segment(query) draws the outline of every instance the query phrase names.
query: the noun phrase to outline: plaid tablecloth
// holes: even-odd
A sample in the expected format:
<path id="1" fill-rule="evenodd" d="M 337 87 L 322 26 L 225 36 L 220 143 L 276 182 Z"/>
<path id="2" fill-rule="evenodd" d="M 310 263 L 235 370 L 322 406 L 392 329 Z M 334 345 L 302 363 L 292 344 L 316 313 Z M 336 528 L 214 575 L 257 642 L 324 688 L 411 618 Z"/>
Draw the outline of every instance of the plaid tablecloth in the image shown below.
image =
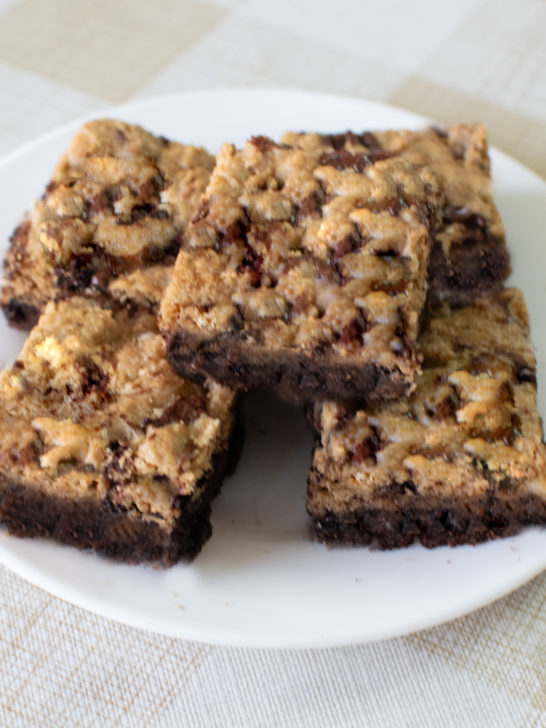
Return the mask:
<path id="1" fill-rule="evenodd" d="M 116 0 L 0 0 L 0 153 L 77 116 L 115 103 L 168 92 L 230 85 L 289 86 L 335 92 L 384 101 L 446 121 L 479 119 L 488 125 L 491 142 L 546 176 L 546 3 L 542 0 L 460 0 L 444 3 L 433 0 L 331 1 L 263 0 Z M 542 575 L 513 594 L 469 616 L 418 634 L 381 643 L 340 649 L 282 652 L 222 648 L 175 640 L 121 626 L 57 600 L 0 567 L 0 725 L 5 726 L 420 726 L 546 726 L 546 575 Z"/>

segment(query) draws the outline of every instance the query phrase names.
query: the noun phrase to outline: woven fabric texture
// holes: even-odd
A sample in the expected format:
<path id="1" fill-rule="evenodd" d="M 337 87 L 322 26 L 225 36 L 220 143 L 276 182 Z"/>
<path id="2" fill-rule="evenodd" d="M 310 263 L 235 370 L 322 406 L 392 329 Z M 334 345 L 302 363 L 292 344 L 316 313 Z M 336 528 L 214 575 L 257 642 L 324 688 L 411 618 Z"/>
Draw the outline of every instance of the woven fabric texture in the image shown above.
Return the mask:
<path id="1" fill-rule="evenodd" d="M 171 92 L 231 85 L 299 87 L 388 102 L 445 121 L 484 121 L 492 143 L 546 177 L 546 3 L 542 0 L 459 0 L 455 2 L 385 0 L 379 3 L 278 0 L 269 3 L 258 0 L 117 0 L 0 0 L 0 155 L 63 122 L 115 103 Z M 5 726 L 257 726 L 452 726 L 526 728 L 546 726 L 546 574 L 506 597 L 468 616 L 418 634 L 381 643 L 326 650 L 264 651 L 208 646 L 150 634 L 111 622 L 56 599 L 0 566 L 0 725 Z"/>

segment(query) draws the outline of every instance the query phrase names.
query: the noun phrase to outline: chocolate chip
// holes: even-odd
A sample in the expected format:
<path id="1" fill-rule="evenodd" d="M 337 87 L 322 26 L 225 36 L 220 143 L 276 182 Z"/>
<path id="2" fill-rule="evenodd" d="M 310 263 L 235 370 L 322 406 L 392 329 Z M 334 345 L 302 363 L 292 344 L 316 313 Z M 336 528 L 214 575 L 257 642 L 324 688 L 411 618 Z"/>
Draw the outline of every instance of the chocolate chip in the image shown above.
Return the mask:
<path id="1" fill-rule="evenodd" d="M 485 229 L 487 226 L 487 222 L 484 216 L 471 210 L 464 206 L 456 206 L 448 204 L 443 208 L 443 219 L 445 223 L 458 222 L 463 224 L 470 229 Z"/>
<path id="2" fill-rule="evenodd" d="M 42 198 L 43 199 L 44 199 L 58 188 L 59 184 L 59 183 L 53 180 L 46 185 Z"/>
<path id="3" fill-rule="evenodd" d="M 361 134 L 357 134 L 350 131 L 343 133 L 321 135 L 320 139 L 323 146 L 330 146 L 337 151 L 347 151 L 346 146 L 350 144 L 354 146 L 361 145 L 366 146 L 368 149 L 365 155 L 368 164 L 385 159 L 394 155 L 383 149 L 376 137 L 372 132 L 366 131 Z"/>
<path id="4" fill-rule="evenodd" d="M 499 390 L 499 403 L 507 404 L 511 407 L 515 407 L 515 401 L 514 390 L 510 382 L 503 382 Z"/>
<path id="5" fill-rule="evenodd" d="M 139 205 L 136 205 L 132 208 L 130 222 L 135 223 L 147 217 L 150 217 L 154 209 L 153 205 L 147 204 L 143 204 Z"/>
<path id="6" fill-rule="evenodd" d="M 376 136 L 370 131 L 365 131 L 359 136 L 360 141 L 372 151 L 384 151 Z"/>
<path id="7" fill-rule="evenodd" d="M 419 199 L 406 195 L 402 185 L 397 185 L 397 196 L 373 201 L 362 201 L 356 205 L 358 209 L 367 209 L 376 214 L 386 211 L 394 217 L 400 216 L 400 211 L 409 207 L 414 207 L 422 220 L 427 220 L 434 211 L 433 206 Z"/>
<path id="8" fill-rule="evenodd" d="M 412 454 L 420 453 L 428 460 L 432 460 L 440 458 L 444 460 L 447 464 L 448 463 L 452 462 L 452 457 L 449 451 L 439 446 L 434 447 L 422 448 L 415 448 Z"/>
<path id="9" fill-rule="evenodd" d="M 345 133 L 327 134 L 320 135 L 320 139 L 321 143 L 325 146 L 332 146 L 336 150 L 342 149 L 346 145 L 347 141 L 347 136 L 350 132 Z"/>
<path id="10" fill-rule="evenodd" d="M 200 203 L 197 211 L 191 221 L 194 225 L 207 217 L 210 211 L 210 203 L 207 198 L 203 198 Z"/>
<path id="11" fill-rule="evenodd" d="M 254 287 L 259 287 L 261 280 L 261 272 L 263 261 L 263 257 L 254 250 L 250 245 L 246 245 L 243 260 L 236 270 L 240 273 L 248 273 L 250 278 L 250 284 Z"/>
<path id="12" fill-rule="evenodd" d="M 169 214 L 167 210 L 159 208 L 152 204 L 147 203 L 136 205 L 132 208 L 131 213 L 130 223 L 133 224 L 146 218 L 157 219 L 169 219 Z"/>
<path id="13" fill-rule="evenodd" d="M 343 148 L 334 152 L 324 152 L 319 159 L 319 164 L 325 166 L 332 166 L 338 170 L 353 169 L 355 172 L 362 173 L 366 166 L 372 162 L 366 154 L 354 154 Z"/>
<path id="14" fill-rule="evenodd" d="M 93 254 L 85 254 L 71 258 L 69 266 L 55 268 L 56 284 L 62 297 L 68 295 L 79 292 L 89 287 L 96 264 L 93 259 Z"/>
<path id="15" fill-rule="evenodd" d="M 405 200 L 401 195 L 396 198 L 392 199 L 389 203 L 386 208 L 390 215 L 394 217 L 398 217 L 402 209 L 407 208 L 407 204 Z"/>
<path id="16" fill-rule="evenodd" d="M 311 259 L 315 268 L 315 274 L 317 278 L 332 280 L 336 280 L 337 282 L 341 282 L 341 276 L 328 262 L 320 258 L 307 254 L 301 256 L 302 259 Z"/>
<path id="17" fill-rule="evenodd" d="M 423 200 L 418 200 L 413 203 L 418 215 L 420 222 L 429 227 L 433 226 L 433 235 L 435 232 L 433 224 L 435 220 L 436 216 L 436 209 L 435 205 L 431 202 L 427 202 Z"/>
<path id="18" fill-rule="evenodd" d="M 83 398 L 94 392 L 106 393 L 109 377 L 107 373 L 103 372 L 93 359 L 83 356 L 76 359 L 75 366 L 82 379 L 81 390 Z"/>
<path id="19" fill-rule="evenodd" d="M 90 284 L 95 288 L 102 291 L 106 293 L 109 280 L 109 275 L 104 271 L 97 271 L 91 276 Z"/>
<path id="20" fill-rule="evenodd" d="M 362 339 L 362 335 L 368 331 L 371 328 L 369 323 L 362 311 L 357 317 L 343 327 L 336 336 L 337 341 L 342 344 L 349 344 L 355 341 Z"/>
<path id="21" fill-rule="evenodd" d="M 528 383 L 532 384 L 536 390 L 537 382 L 536 373 L 534 369 L 528 366 L 524 363 L 520 363 L 522 364 L 517 365 L 514 374 L 516 380 L 519 384 Z"/>
<path id="22" fill-rule="evenodd" d="M 264 136 L 260 135 L 251 137 L 250 141 L 260 152 L 264 154 L 273 148 L 279 147 L 271 138 Z"/>
<path id="23" fill-rule="evenodd" d="M 35 307 L 16 298 L 12 298 L 2 306 L 5 315 L 10 325 L 16 328 L 28 330 L 36 323 L 39 317 L 40 313 Z"/>
<path id="24" fill-rule="evenodd" d="M 467 368 L 467 370 L 472 376 L 476 376 L 485 372 L 489 377 L 493 377 L 492 369 L 493 357 L 487 354 L 481 354 L 474 357 Z"/>
<path id="25" fill-rule="evenodd" d="M 325 194 L 320 188 L 312 192 L 300 201 L 297 206 L 296 219 L 299 221 L 306 217 L 310 216 L 316 213 L 321 213 L 322 207 L 325 201 Z"/>
<path id="26" fill-rule="evenodd" d="M 158 181 L 151 178 L 143 183 L 139 188 L 137 194 L 137 199 L 140 204 L 149 204 L 157 198 L 158 188 Z"/>
<path id="27" fill-rule="evenodd" d="M 355 226 L 354 230 L 335 244 L 331 251 L 329 259 L 331 265 L 336 265 L 347 254 L 362 247 L 365 241 L 358 228 Z"/>
<path id="28" fill-rule="evenodd" d="M 228 245 L 239 242 L 246 242 L 247 233 L 251 224 L 245 213 L 231 223 L 221 232 L 218 244 L 220 249 Z"/>
<path id="29" fill-rule="evenodd" d="M 86 212 L 87 217 L 92 217 L 97 214 L 105 210 L 110 208 L 110 202 L 106 193 L 103 189 L 101 191 L 91 198 L 87 207 Z"/>
<path id="30" fill-rule="evenodd" d="M 464 160 L 465 158 L 466 150 L 463 144 L 457 143 L 451 144 L 451 150 L 454 158 L 460 160 Z"/>
<path id="31" fill-rule="evenodd" d="M 363 441 L 358 444 L 351 456 L 351 461 L 355 463 L 362 463 L 368 461 L 374 464 L 377 462 L 377 453 L 383 446 L 379 433 L 376 427 L 372 426 L 370 435 Z"/>
<path id="32" fill-rule="evenodd" d="M 121 143 L 123 143 L 127 142 L 127 137 L 124 132 L 120 129 L 116 129 L 114 134 L 115 138 L 115 140 Z"/>
<path id="33" fill-rule="evenodd" d="M 460 405 L 460 398 L 457 392 L 454 389 L 449 395 L 437 403 L 435 405 L 432 409 L 428 411 L 429 416 L 433 417 L 437 421 L 442 421 L 450 417 L 454 417 Z"/>
<path id="34" fill-rule="evenodd" d="M 358 410 L 358 405 L 354 402 L 341 402 L 337 404 L 336 421 L 335 430 L 339 431 L 346 425 L 348 421 L 354 417 Z"/>
<path id="35" fill-rule="evenodd" d="M 265 248 L 269 249 L 271 244 L 271 234 L 274 229 L 278 227 L 278 221 L 267 221 L 269 222 L 256 223 L 253 227 L 251 236 L 255 243 L 263 245 Z"/>
<path id="36" fill-rule="evenodd" d="M 390 248 L 386 250 L 373 251 L 375 256 L 389 261 L 400 256 L 399 252 L 396 249 Z"/>
<path id="37" fill-rule="evenodd" d="M 16 464 L 20 467 L 25 467 L 38 460 L 39 456 L 40 443 L 34 442 L 30 442 L 23 446 L 15 449 L 13 453 L 11 453 Z"/>
<path id="38" fill-rule="evenodd" d="M 121 187 L 118 185 L 113 185 L 105 189 L 105 193 L 110 204 L 114 203 L 120 199 L 122 195 Z"/>
<path id="39" fill-rule="evenodd" d="M 149 425 L 156 427 L 161 427 L 176 422 L 183 422 L 187 424 L 191 423 L 205 411 L 205 403 L 204 398 L 196 394 L 178 398 L 173 404 L 166 408 L 160 416 L 154 419 L 147 419 L 144 423 L 145 427 Z"/>

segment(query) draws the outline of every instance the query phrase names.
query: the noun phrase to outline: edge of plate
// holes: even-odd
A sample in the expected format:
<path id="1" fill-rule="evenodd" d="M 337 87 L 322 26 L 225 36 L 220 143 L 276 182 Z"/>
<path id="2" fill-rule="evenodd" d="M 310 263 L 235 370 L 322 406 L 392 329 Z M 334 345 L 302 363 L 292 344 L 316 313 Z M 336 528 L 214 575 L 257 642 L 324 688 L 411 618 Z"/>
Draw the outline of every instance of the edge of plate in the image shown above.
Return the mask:
<path id="1" fill-rule="evenodd" d="M 543 566 L 532 566 L 507 587 L 505 585 L 494 591 L 484 604 L 483 599 L 470 600 L 464 608 L 444 609 L 435 621 L 415 619 L 402 630 L 396 628 L 379 630 L 373 634 L 332 636 L 324 633 L 311 640 L 288 632 L 283 638 L 276 634 L 271 640 L 263 633 L 255 638 L 246 634 L 242 640 L 239 633 L 228 632 L 181 623 L 179 629 L 173 629 L 171 623 L 164 625 L 151 619 L 147 622 L 127 612 L 119 613 L 118 609 L 101 599 L 87 594 L 59 579 L 44 574 L 23 557 L 5 550 L 0 542 L 0 561 L 9 569 L 38 587 L 84 610 L 132 627 L 173 637 L 217 645 L 273 649 L 308 649 L 334 647 L 380 641 L 406 635 L 437 626 L 466 615 L 509 594 L 537 576 L 544 570 Z M 173 103 L 182 98 L 189 101 L 215 93 L 224 94 L 232 99 L 234 95 L 251 96 L 258 94 L 283 97 L 292 96 L 300 98 L 304 96 L 331 103 L 332 99 L 353 104 L 361 103 L 385 113 L 404 113 L 415 126 L 434 124 L 434 120 L 394 105 L 347 95 L 279 87 L 245 87 L 235 86 L 174 93 L 135 100 L 124 104 L 109 106 L 80 116 L 24 143 L 0 159 L 0 171 L 38 147 L 51 142 L 59 137 L 73 132 L 86 121 L 115 115 L 121 118 L 138 113 L 139 109 Z M 498 148 L 490 146 L 492 158 L 498 157 L 516 165 L 543 186 L 546 182 L 541 176 Z"/>

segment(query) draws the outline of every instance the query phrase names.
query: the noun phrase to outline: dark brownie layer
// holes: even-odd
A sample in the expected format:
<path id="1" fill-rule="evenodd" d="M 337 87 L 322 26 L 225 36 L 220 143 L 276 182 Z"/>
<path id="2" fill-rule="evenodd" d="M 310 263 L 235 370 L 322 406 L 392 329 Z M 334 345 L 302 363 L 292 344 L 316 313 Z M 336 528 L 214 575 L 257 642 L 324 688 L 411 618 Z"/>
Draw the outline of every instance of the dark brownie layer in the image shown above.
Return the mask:
<path id="1" fill-rule="evenodd" d="M 439 245 L 433 246 L 429 267 L 429 303 L 434 308 L 448 297 L 456 305 L 466 305 L 476 298 L 492 293 L 502 288 L 502 283 L 509 271 L 509 257 L 506 249 L 494 243 L 477 243 L 454 249 L 446 256 Z"/>
<path id="2" fill-rule="evenodd" d="M 224 478 L 234 471 L 241 450 L 243 439 L 242 427 L 236 426 L 232 434 L 229 449 L 212 457 L 212 470 L 199 481 L 196 490 L 201 492 L 198 499 L 179 495 L 180 516 L 170 533 L 153 521 L 140 518 L 137 512 L 129 510 L 106 499 L 87 498 L 73 499 L 50 495 L 0 474 L 0 522 L 14 536 L 51 538 L 61 543 L 82 549 L 92 549 L 109 558 L 128 563 L 152 562 L 165 566 L 171 566 L 181 559 L 191 560 L 197 555 L 211 534 L 210 515 L 210 502 L 219 493 Z"/>
<path id="3" fill-rule="evenodd" d="M 448 499 L 423 500 L 421 507 L 417 502 L 410 506 L 398 509 L 361 508 L 356 511 L 342 515 L 328 511 L 312 520 L 312 534 L 317 541 L 329 544 L 366 545 L 381 549 L 391 549 L 409 546 L 414 540 L 418 540 L 427 548 L 445 545 L 477 544 L 488 540 L 515 535 L 525 526 L 545 524 L 546 520 L 546 502 L 537 496 L 527 494 L 516 500 L 505 501 L 492 495 L 483 498 L 462 500 L 458 502 Z"/>
<path id="4" fill-rule="evenodd" d="M 429 265 L 429 304 L 434 308 L 444 301 L 449 301 L 455 305 L 463 306 L 482 296 L 494 293 L 502 288 L 503 282 L 510 271 L 509 254 L 502 240 L 489 235 L 487 230 L 472 228 L 460 243 L 452 245 L 447 253 L 438 242 L 433 245 Z"/>
<path id="5" fill-rule="evenodd" d="M 355 392 L 359 393 L 356 401 L 375 401 L 404 395 L 407 385 L 402 376 L 397 379 L 393 372 L 371 363 L 361 366 L 342 365 L 332 357 L 318 353 L 313 357 L 297 352 L 282 352 L 256 347 L 246 347 L 237 336 L 223 335 L 205 343 L 190 334 L 179 332 L 170 338 L 167 353 L 167 360 L 178 374 L 201 381 L 208 375 L 225 385 L 240 390 L 249 390 L 266 387 L 274 389 L 278 396 L 288 401 L 304 401 L 308 399 L 335 397 L 339 400 L 348 399 L 355 400 Z"/>

